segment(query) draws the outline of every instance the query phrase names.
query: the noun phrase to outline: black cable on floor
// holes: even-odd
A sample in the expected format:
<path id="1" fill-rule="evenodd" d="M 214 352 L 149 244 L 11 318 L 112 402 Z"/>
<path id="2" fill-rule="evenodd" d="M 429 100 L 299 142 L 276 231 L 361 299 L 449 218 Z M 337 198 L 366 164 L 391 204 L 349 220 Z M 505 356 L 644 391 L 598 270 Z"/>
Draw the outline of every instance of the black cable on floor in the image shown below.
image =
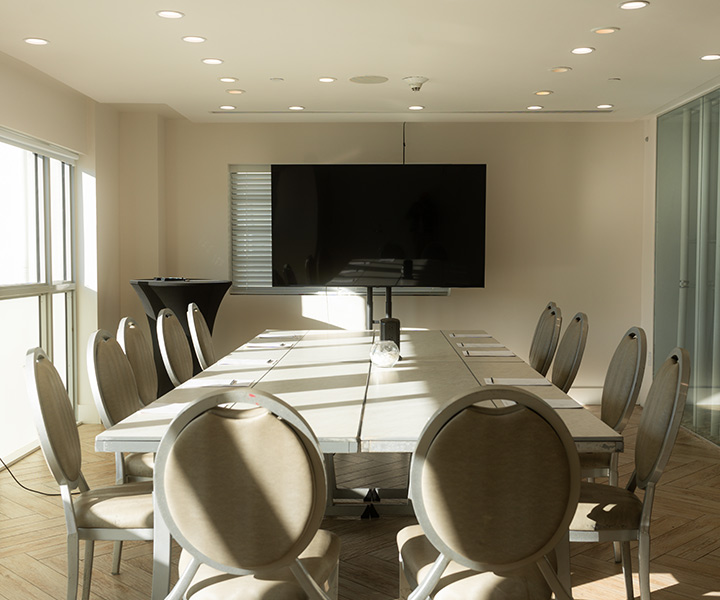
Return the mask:
<path id="1" fill-rule="evenodd" d="M 22 488 L 30 492 L 46 496 L 56 497 L 62 495 L 59 493 L 49 493 L 38 490 L 33 489 L 26 486 L 20 482 L 12 472 L 9 467 L 0 456 L 0 461 L 7 471 L 11 476 L 16 483 Z"/>

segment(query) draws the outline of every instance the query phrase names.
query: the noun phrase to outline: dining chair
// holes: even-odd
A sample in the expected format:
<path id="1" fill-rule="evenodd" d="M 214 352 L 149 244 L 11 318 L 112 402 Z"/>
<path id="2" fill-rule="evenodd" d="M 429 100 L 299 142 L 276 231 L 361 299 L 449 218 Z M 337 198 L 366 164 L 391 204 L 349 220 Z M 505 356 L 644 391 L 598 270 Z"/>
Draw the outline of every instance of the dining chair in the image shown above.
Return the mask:
<path id="1" fill-rule="evenodd" d="M 119 324 L 117 332 L 117 340 L 128 358 L 134 374 L 140 399 L 143 405 L 147 405 L 158 398 L 158 379 L 152 346 L 135 320 L 130 317 L 124 317 Z"/>
<path id="2" fill-rule="evenodd" d="M 157 324 L 157 335 L 160 351 L 165 368 L 170 380 L 175 387 L 193 377 L 193 364 L 191 351 L 185 331 L 174 312 L 168 308 L 164 308 L 158 313 Z"/>
<path id="3" fill-rule="evenodd" d="M 649 574 L 651 513 L 657 484 L 668 461 L 678 433 L 686 399 L 690 374 L 690 360 L 687 351 L 682 348 L 675 348 L 658 370 L 648 394 L 638 428 L 635 452 L 635 468 L 625 488 L 615 486 L 585 482 L 581 483 L 580 498 L 576 513 L 570 525 L 570 542 L 622 542 L 622 562 L 628 600 L 634 599 L 630 542 L 638 540 L 638 566 L 641 600 L 650 600 L 650 581 Z M 635 493 L 638 489 L 643 491 L 642 498 Z"/>
<path id="4" fill-rule="evenodd" d="M 95 405 L 103 425 L 107 429 L 136 412 L 142 405 L 140 401 L 133 372 L 129 362 L 121 347 L 109 332 L 98 330 L 89 338 L 87 352 L 87 366 L 91 389 Z M 154 464 L 154 454 L 150 452 L 133 452 L 129 453 L 115 452 L 116 483 L 120 484 L 133 481 L 152 481 Z M 113 575 L 119 573 L 122 550 L 122 540 L 114 543 L 112 570 Z"/>
<path id="5" fill-rule="evenodd" d="M 60 489 L 67 531 L 67 565 L 68 571 L 67 600 L 77 599 L 79 572 L 79 540 L 85 540 L 85 554 L 82 599 L 89 599 L 95 540 L 153 540 L 153 511 L 152 482 L 132 482 L 90 489 L 82 473 L 82 458 L 80 440 L 73 408 L 61 378 L 50 360 L 41 348 L 28 350 L 26 357 L 25 372 L 29 401 L 45 460 Z"/>
<path id="6" fill-rule="evenodd" d="M 573 318 L 567 327 L 557 348 L 552 368 L 551 380 L 554 385 L 567 394 L 575 379 L 581 363 L 586 344 L 588 332 L 588 319 L 586 313 L 578 312 Z"/>
<path id="7" fill-rule="evenodd" d="M 119 344 L 108 331 L 98 330 L 89 339 L 87 351 L 87 364 L 91 390 L 102 423 L 106 429 L 112 427 L 135 412 L 143 406 L 140 400 L 134 375 L 129 361 Z M 142 453 L 138 452 L 123 454 L 116 451 L 116 483 L 138 480 L 151 480 L 153 476 L 153 453 L 149 452 Z"/>
<path id="8" fill-rule="evenodd" d="M 397 537 L 400 556 L 400 587 L 402 600 L 496 599 L 500 598 L 527 599 L 571 598 L 570 587 L 559 580 L 556 569 L 555 547 L 567 541 L 567 528 L 576 510 L 580 484 L 577 451 L 572 437 L 557 413 L 536 395 L 518 388 L 497 386 L 469 392 L 456 398 L 436 413 L 425 426 L 412 457 L 410 477 L 410 493 L 418 524 L 401 530 Z M 501 408 L 487 403 L 499 400 L 506 401 Z"/>
<path id="9" fill-rule="evenodd" d="M 615 350 L 607 370 L 602 390 L 600 419 L 617 432 L 622 433 L 633 411 L 642 385 L 645 370 L 647 350 L 647 339 L 644 329 L 637 327 L 631 327 L 624 334 Z M 610 485 L 618 486 L 618 469 L 619 455 L 615 452 L 596 452 L 592 453 L 580 453 L 581 477 L 587 478 L 591 481 L 598 477 L 607 477 Z"/>
<path id="10" fill-rule="evenodd" d="M 549 302 L 541 314 L 536 327 L 531 343 L 528 361 L 531 367 L 545 377 L 549 369 L 556 351 L 559 339 L 562 320 L 562 316 L 560 308 L 553 302 Z"/>
<path id="11" fill-rule="evenodd" d="M 187 319 L 194 351 L 201 369 L 206 369 L 217 361 L 210 330 L 202 313 L 195 303 L 189 303 L 187 311 Z"/>
<path id="12" fill-rule="evenodd" d="M 158 449 L 155 478 L 158 508 L 173 537 L 182 548 L 179 580 L 166 600 L 215 598 L 253 600 L 271 598 L 275 600 L 296 599 L 328 600 L 337 598 L 337 579 L 340 542 L 335 533 L 319 530 L 325 508 L 326 482 L 322 454 L 312 430 L 296 410 L 275 397 L 254 388 L 210 392 L 178 414 L 171 424 Z"/>

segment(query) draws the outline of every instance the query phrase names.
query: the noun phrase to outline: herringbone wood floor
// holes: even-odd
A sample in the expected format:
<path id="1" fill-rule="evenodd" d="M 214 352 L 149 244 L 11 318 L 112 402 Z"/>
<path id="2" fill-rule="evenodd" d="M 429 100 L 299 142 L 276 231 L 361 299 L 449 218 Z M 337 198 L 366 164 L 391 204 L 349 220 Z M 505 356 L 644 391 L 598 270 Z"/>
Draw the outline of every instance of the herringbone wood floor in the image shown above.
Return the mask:
<path id="1" fill-rule="evenodd" d="M 673 455 L 658 488 L 652 524 L 652 584 L 654 600 L 681 600 L 720 597 L 720 449 L 681 429 Z M 59 499 L 32 494 L 19 488 L 3 470 L 0 474 L 0 600 L 52 600 L 65 598 L 65 529 Z M 394 539 L 396 531 L 414 521 L 407 517 L 384 517 L 371 520 L 344 518 L 326 519 L 324 526 L 341 535 L 340 596 L 342 600 L 388 600 L 397 597 L 397 553 Z M 110 576 L 111 544 L 97 543 L 91 599 L 96 600 L 137 600 L 149 597 L 151 570 L 151 545 L 139 542 L 126 544 L 121 575 Z M 623 600 L 624 590 L 620 567 L 614 563 L 610 544 L 572 544 L 573 593 L 576 599 Z M 372 455 L 357 455 L 338 465 L 338 480 L 341 485 L 361 486 L 371 478 L 377 486 L 402 487 L 406 462 L 401 455 L 377 464 Z M 84 472 L 91 485 L 110 483 L 113 478 L 112 456 L 93 451 L 93 438 L 100 430 L 99 426 L 84 425 L 80 428 L 84 454 Z M 14 465 L 13 470 L 25 485 L 49 492 L 56 491 L 40 453 L 36 452 Z M 632 454 L 639 413 L 638 408 L 626 432 L 626 451 L 621 462 L 622 474 L 626 480 L 632 468 Z"/>

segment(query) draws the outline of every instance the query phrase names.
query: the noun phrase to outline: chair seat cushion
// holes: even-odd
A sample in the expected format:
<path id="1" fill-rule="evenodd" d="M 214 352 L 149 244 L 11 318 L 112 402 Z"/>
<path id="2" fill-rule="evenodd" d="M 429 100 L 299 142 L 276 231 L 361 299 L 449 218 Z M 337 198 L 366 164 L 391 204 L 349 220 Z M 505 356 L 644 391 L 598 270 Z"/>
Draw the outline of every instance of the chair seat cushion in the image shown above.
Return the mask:
<path id="1" fill-rule="evenodd" d="M 522 600 L 549 599 L 553 593 L 535 563 L 519 570 L 501 573 L 493 572 L 477 572 L 451 561 L 444 573 L 433 596 L 434 600 Z M 426 538 L 418 524 L 402 529 L 397 536 L 397 542 L 405 569 L 419 584 L 426 576 L 439 553 Z"/>
<path id="2" fill-rule="evenodd" d="M 288 566 L 269 575 L 239 576 L 231 575 L 215 569 L 207 565 L 202 565 L 189 587 L 187 597 L 196 600 L 305 600 L 307 597 Z M 329 531 L 319 530 L 305 550 L 299 556 L 302 563 L 316 582 L 322 587 L 339 563 L 340 541 L 337 535 Z M 179 572 L 182 574 L 192 557 L 183 549 L 179 563 Z"/>
<path id="3" fill-rule="evenodd" d="M 125 470 L 127 476 L 135 477 L 152 478 L 154 471 L 154 460 L 155 454 L 151 452 L 134 452 L 125 454 Z"/>
<path id="4" fill-rule="evenodd" d="M 595 531 L 628 530 L 638 529 L 642 510 L 642 502 L 635 494 L 623 488 L 602 484 L 582 482 L 581 487 L 580 498 L 576 512 L 570 526 L 570 531 Z"/>
<path id="5" fill-rule="evenodd" d="M 97 488 L 81 493 L 74 497 L 73 502 L 78 528 L 107 528 L 130 529 L 153 528 L 153 515 L 152 482 L 138 482 Z"/>

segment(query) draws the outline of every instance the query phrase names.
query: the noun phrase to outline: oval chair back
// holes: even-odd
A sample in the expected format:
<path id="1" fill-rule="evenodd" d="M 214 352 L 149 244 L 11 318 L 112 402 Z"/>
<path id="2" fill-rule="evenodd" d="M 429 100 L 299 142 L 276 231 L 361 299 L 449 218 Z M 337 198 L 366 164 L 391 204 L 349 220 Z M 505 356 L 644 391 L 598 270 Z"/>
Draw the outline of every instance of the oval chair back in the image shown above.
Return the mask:
<path id="1" fill-rule="evenodd" d="M 159 312 L 157 320 L 157 335 L 161 356 L 168 375 L 174 386 L 178 386 L 193 376 L 193 364 L 191 351 L 186 334 L 176 315 L 171 309 L 165 308 Z"/>
<path id="2" fill-rule="evenodd" d="M 187 320 L 191 335 L 192 344 L 201 369 L 206 369 L 217 361 L 214 349 L 210 330 L 202 313 L 195 303 L 189 303 L 187 311 Z"/>
<path id="3" fill-rule="evenodd" d="M 552 369 L 552 383 L 563 391 L 567 393 L 573 384 L 582 361 L 588 333 L 588 321 L 586 313 L 578 312 L 568 325 L 558 346 Z"/>
<path id="4" fill-rule="evenodd" d="M 130 317 L 124 317 L 119 324 L 117 332 L 117 340 L 127 357 L 134 373 L 140 399 L 143 405 L 147 405 L 158 398 L 158 378 L 152 346 L 137 323 Z"/>
<path id="5" fill-rule="evenodd" d="M 236 389 L 223 392 L 211 392 L 179 414 L 173 421 L 158 450 L 156 461 L 155 491 L 159 508 L 173 537 L 193 558 L 170 597 L 180 598 L 202 563 L 228 574 L 245 575 L 289 567 L 310 598 L 329 598 L 302 567 L 298 557 L 317 533 L 324 515 L 326 496 L 326 483 L 323 459 L 316 438 L 308 425 L 294 409 L 277 398 L 256 390 Z"/>
<path id="6" fill-rule="evenodd" d="M 558 345 L 562 320 L 562 314 L 560 309 L 554 302 L 550 302 L 542 312 L 537 324 L 531 343 L 528 361 L 531 367 L 545 377 L 550 367 Z"/>
<path id="7" fill-rule="evenodd" d="M 441 554 L 412 597 L 423 598 L 433 590 L 450 560 L 476 571 L 507 572 L 536 563 L 554 592 L 564 598 L 568 596 L 548 558 L 565 535 L 577 507 L 580 483 L 578 455 L 573 438 L 555 411 L 534 394 L 512 387 L 494 386 L 463 395 L 435 414 L 425 427 L 413 456 L 410 477 L 410 492 L 418 522 L 428 540 Z M 502 407 L 487 404 L 501 401 Z"/>
<path id="8" fill-rule="evenodd" d="M 647 351 L 647 339 L 644 330 L 638 327 L 631 327 L 623 336 L 614 353 L 607 370 L 602 392 L 601 407 L 601 419 L 616 431 L 622 433 L 631 415 L 639 394 L 644 375 Z"/>
<path id="9" fill-rule="evenodd" d="M 134 413 L 142 406 L 139 396 L 134 374 L 130 362 L 118 343 L 109 332 L 102 330 L 97 330 L 89 339 L 87 351 L 87 365 L 91 388 L 95 404 L 104 426 L 109 428 Z"/>

